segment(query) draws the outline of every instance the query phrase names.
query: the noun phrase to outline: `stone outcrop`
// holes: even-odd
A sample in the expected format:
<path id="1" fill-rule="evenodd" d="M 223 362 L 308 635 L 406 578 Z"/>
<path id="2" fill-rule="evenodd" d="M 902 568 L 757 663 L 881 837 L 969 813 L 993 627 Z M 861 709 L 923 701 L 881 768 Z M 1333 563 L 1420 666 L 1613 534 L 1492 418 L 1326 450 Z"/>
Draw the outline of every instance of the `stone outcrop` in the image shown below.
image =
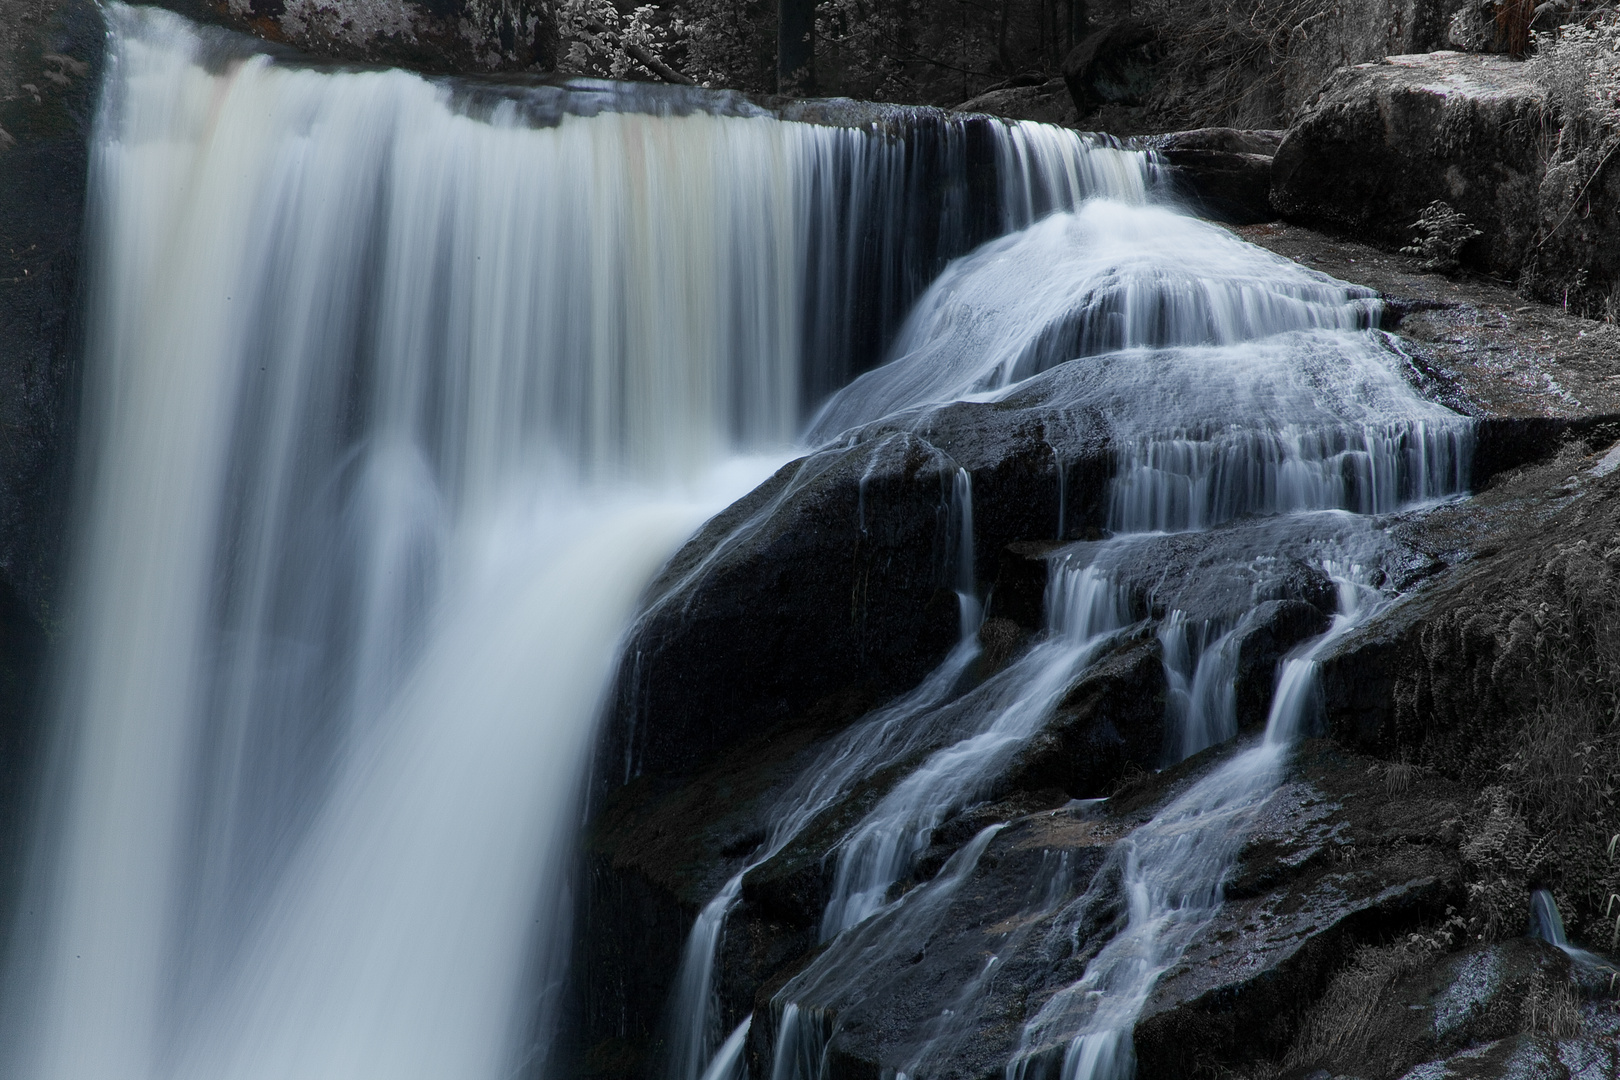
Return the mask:
<path id="1" fill-rule="evenodd" d="M 1078 125 L 1078 114 L 1065 84 L 1060 79 L 1047 82 L 1034 82 L 1024 85 L 1011 85 L 984 92 L 956 106 L 958 111 L 981 113 L 1012 119 L 1055 124 L 1071 127 Z"/>
<path id="2" fill-rule="evenodd" d="M 1272 176 L 1272 199 L 1277 210 L 1290 220 L 1323 225 L 1394 244 L 1410 243 L 1418 215 L 1432 202 L 1444 200 L 1483 233 L 1461 251 L 1464 261 L 1507 277 L 1516 275 L 1535 237 L 1536 207 L 1543 166 L 1541 133 L 1547 101 L 1545 90 L 1528 77 L 1524 64 L 1503 57 L 1445 52 L 1391 57 L 1379 63 L 1359 65 L 1335 74 L 1292 126 L 1277 153 Z"/>
<path id="3" fill-rule="evenodd" d="M 1152 87 L 1154 67 L 1161 55 L 1156 27 L 1145 21 L 1127 18 L 1104 26 L 1087 35 L 1066 56 L 1062 65 L 1062 75 L 1077 109 L 1083 114 L 1105 104 L 1139 105 L 1143 103 Z"/>
<path id="4" fill-rule="evenodd" d="M 1503 55 L 1441 52 L 1398 56 L 1337 72 L 1299 115 L 1278 152 L 1272 170 L 1272 205 L 1288 220 L 1401 246 L 1419 241 L 1418 218 L 1432 202 L 1445 202 L 1478 234 L 1457 251 L 1463 267 L 1517 282 L 1525 294 L 1588 317 L 1612 320 L 1620 314 L 1620 252 L 1615 226 L 1620 214 L 1620 169 L 1611 139 L 1592 134 L 1592 119 L 1561 115 L 1531 66 Z"/>
<path id="5" fill-rule="evenodd" d="M 1550 159 L 1541 178 L 1534 207 L 1535 241 L 1528 246 L 1521 270 L 1521 284 L 1526 292 L 1548 302 L 1563 305 L 1589 317 L 1611 320 L 1620 317 L 1620 162 L 1611 144 L 1563 147 Z"/>
<path id="6" fill-rule="evenodd" d="M 1208 128 L 1150 137 L 1141 141 L 1162 156 L 1171 185 L 1184 202 L 1202 217 L 1244 226 L 1273 220 L 1278 216 L 1270 201 L 1271 177 L 1275 155 L 1285 133 L 1281 131 L 1243 131 L 1227 128 Z"/>

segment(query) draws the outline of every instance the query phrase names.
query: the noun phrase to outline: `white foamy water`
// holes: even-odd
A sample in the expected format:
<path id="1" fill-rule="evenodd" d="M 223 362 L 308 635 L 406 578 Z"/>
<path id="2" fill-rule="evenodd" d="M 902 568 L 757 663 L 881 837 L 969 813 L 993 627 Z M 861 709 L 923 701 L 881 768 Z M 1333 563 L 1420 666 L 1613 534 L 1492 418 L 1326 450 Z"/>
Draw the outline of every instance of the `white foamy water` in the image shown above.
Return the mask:
<path id="1" fill-rule="evenodd" d="M 38 830 L 30 894 L 7 976 L 3 1068 L 18 1080 L 477 1080 L 545 1070 L 567 958 L 573 847 L 594 731 L 620 639 L 653 573 L 695 527 L 781 463 L 812 397 L 863 360 L 857 338 L 817 319 L 871 290 L 899 303 L 923 284 L 935 252 L 902 243 L 886 218 L 917 181 L 904 139 L 749 115 L 653 115 L 600 108 L 541 117 L 521 92 L 486 94 L 397 72 L 328 73 L 275 64 L 164 12 L 112 5 L 106 84 L 91 155 L 92 300 L 72 610 L 48 801 Z M 1089 153 L 1141 190 L 1144 158 L 1060 134 L 1005 130 L 1009 227 L 1077 198 Z M 965 243 L 948 206 L 934 229 L 944 245 Z M 725 1049 L 716 1078 L 737 1062 L 741 1035 L 697 1050 Z M 874 269 L 858 244 L 851 235 L 885 252 Z"/>

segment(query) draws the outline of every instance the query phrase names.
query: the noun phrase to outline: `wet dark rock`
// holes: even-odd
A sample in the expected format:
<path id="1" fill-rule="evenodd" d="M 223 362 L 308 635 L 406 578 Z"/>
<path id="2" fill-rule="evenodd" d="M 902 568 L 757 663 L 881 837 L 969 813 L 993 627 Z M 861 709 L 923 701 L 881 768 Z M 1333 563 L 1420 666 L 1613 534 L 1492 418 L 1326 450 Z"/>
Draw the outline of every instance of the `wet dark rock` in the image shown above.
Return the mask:
<path id="1" fill-rule="evenodd" d="M 1207 128 L 1152 137 L 1142 141 L 1157 150 L 1165 161 L 1169 183 L 1187 205 L 1206 218 L 1244 226 L 1273 220 L 1278 216 L 1270 201 L 1272 161 L 1285 133 L 1281 131 L 1244 131 L 1228 128 Z"/>
<path id="2" fill-rule="evenodd" d="M 1463 794 L 1442 780 L 1420 781 L 1398 805 L 1389 805 L 1379 765 L 1318 741 L 1302 748 L 1290 779 L 1270 802 L 1228 885 L 1228 904 L 1156 988 L 1134 1034 L 1141 1075 L 1171 1078 L 1204 1074 L 1212 1067 L 1238 1067 L 1289 1045 L 1309 1004 L 1357 949 L 1438 921 L 1461 896 L 1461 871 L 1455 841 L 1444 829 Z M 1097 809 L 1082 807 L 1026 812 L 996 834 L 969 876 L 936 916 L 906 928 L 904 947 L 865 950 L 859 971 L 823 986 L 824 997 L 807 1003 L 822 1009 L 836 1033 L 828 1050 L 834 1076 L 874 1076 L 925 1056 L 928 1076 L 977 1077 L 1000 1072 L 1027 1021 L 1048 997 L 1077 977 L 1107 937 L 1117 910 L 1108 871 L 1111 846 L 1230 755 L 1219 748 L 1135 783 Z M 763 1054 L 777 1022 L 770 999 L 803 966 L 796 963 L 763 982 L 754 1001 L 756 1057 Z M 1099 900 L 1078 923 L 1054 921 L 1075 916 L 1060 900 L 1091 888 Z"/>
<path id="3" fill-rule="evenodd" d="M 651 1068 L 664 1012 L 685 939 L 699 911 L 766 838 L 762 827 L 773 799 L 808 765 L 827 733 L 837 731 L 878 702 L 854 692 L 822 702 L 816 709 L 768 734 L 745 739 L 684 781 L 646 775 L 605 794 L 585 838 L 585 895 L 573 975 L 582 1013 L 574 1028 L 576 1057 L 611 1053 L 618 1064 L 605 1075 L 642 1076 Z M 791 926 L 749 907 L 745 896 L 744 907 L 728 924 L 723 971 L 725 982 L 742 988 L 722 995 L 724 1001 L 741 998 L 745 1012 L 759 971 L 773 971 L 808 947 L 805 915 Z M 880 792 L 882 778 L 874 777 L 834 828 Z M 734 1024 L 743 1015 L 732 1010 L 725 1015 Z M 783 894 L 791 907 L 794 881 Z M 805 876 L 820 890 L 820 876 Z"/>
<path id="4" fill-rule="evenodd" d="M 1131 769 L 1144 770 L 1156 767 L 1164 759 L 1166 682 L 1159 642 L 1150 635 L 1129 642 L 1090 669 L 1061 701 L 1052 720 L 1020 750 L 1006 774 L 996 784 L 1001 791 L 1056 791 L 1070 798 L 1090 798 L 1108 795 L 1119 777 Z"/>
<path id="5" fill-rule="evenodd" d="M 0 918 L 9 915 L 11 904 L 22 884 L 27 834 L 26 819 L 34 782 L 33 768 L 43 741 L 38 709 L 46 654 L 46 636 L 21 597 L 16 595 L 4 578 L 0 576 Z"/>
<path id="6" fill-rule="evenodd" d="M 1533 238 L 1543 156 L 1537 133 L 1546 107 L 1546 91 L 1527 76 L 1521 63 L 1500 57 L 1444 52 L 1392 57 L 1337 72 L 1300 115 L 1277 152 L 1272 175 L 1272 204 L 1287 219 L 1333 227 L 1398 245 L 1412 243 L 1414 222 L 1429 203 L 1443 199 L 1484 234 L 1461 249 L 1464 263 L 1508 277 L 1516 275 Z"/>
<path id="7" fill-rule="evenodd" d="M 1454 844 L 1446 839 L 1442 823 L 1456 814 L 1461 793 L 1440 781 L 1414 788 L 1399 804 L 1389 803 L 1379 769 L 1322 741 L 1301 748 L 1292 778 L 1273 796 L 1227 884 L 1226 904 L 1155 987 L 1135 1028 L 1140 1074 L 1168 1077 L 1193 1076 L 1212 1067 L 1234 1067 L 1288 1046 L 1302 1019 L 1305 1005 L 1318 997 L 1335 971 L 1362 945 L 1386 940 L 1439 920 L 1461 899 L 1461 868 Z"/>
<path id="8" fill-rule="evenodd" d="M 957 605 L 947 564 L 949 512 L 955 462 L 920 437 L 898 434 L 796 461 L 713 521 L 675 557 L 652 588 L 659 599 L 640 621 L 624 654 L 610 767 L 624 775 L 672 773 L 689 768 L 741 736 L 780 722 L 846 687 L 869 685 L 882 696 L 914 684 L 941 659 L 957 636 Z"/>
<path id="9" fill-rule="evenodd" d="M 1300 600 L 1272 600 L 1261 603 L 1248 618 L 1248 628 L 1238 641 L 1238 661 L 1234 687 L 1239 728 L 1251 728 L 1263 725 L 1266 720 L 1278 674 L 1278 666 L 1294 648 L 1324 632 L 1332 619 L 1320 606 Z"/>
<path id="10" fill-rule="evenodd" d="M 1405 542 L 1448 566 L 1382 617 L 1348 637 L 1323 657 L 1322 676 L 1329 728 L 1344 743 L 1464 781 L 1482 793 L 1468 816 L 1481 836 L 1471 865 L 1469 923 L 1474 933 L 1498 933 L 1521 924 L 1523 895 L 1535 884 L 1553 888 L 1573 939 L 1607 940 L 1608 926 L 1597 905 L 1617 873 L 1605 847 L 1620 825 L 1611 790 L 1583 778 L 1612 775 L 1617 767 L 1611 689 L 1620 670 L 1614 627 L 1620 622 L 1620 579 L 1609 557 L 1620 535 L 1620 478 L 1606 452 L 1588 453 L 1577 442 L 1552 462 L 1507 473 L 1469 503 L 1446 507 L 1397 527 Z M 1514 836 L 1542 838 L 1537 849 Z"/>
<path id="11" fill-rule="evenodd" d="M 1061 545 L 1052 542 L 1018 541 L 1003 548 L 999 557 L 995 576 L 987 598 L 986 609 L 987 616 L 1004 618 L 1027 630 L 1040 630 L 1046 627 L 1045 602 L 1050 567 L 1048 556 Z"/>
<path id="12" fill-rule="evenodd" d="M 1032 635 L 1012 619 L 1000 617 L 986 618 L 980 628 L 978 635 L 988 670 L 992 671 L 1002 669 L 1007 662 L 1020 652 Z"/>
<path id="13" fill-rule="evenodd" d="M 783 468 L 771 481 L 709 523 L 672 561 L 651 589 L 657 599 L 640 621 L 625 652 L 604 775 L 678 774 L 744 735 L 767 729 L 855 686 L 881 698 L 911 687 L 943 658 L 958 634 L 958 604 L 952 589 L 951 497 L 958 468 L 972 475 L 977 577 L 991 578 L 1000 549 L 1015 539 L 1057 534 L 1059 501 L 1070 507 L 1070 530 L 1095 527 L 1109 466 L 1101 420 L 1057 409 L 1036 390 L 1016 402 L 954 404 L 899 426 L 880 423 L 861 430 L 850 445 L 833 446 Z"/>
<path id="14" fill-rule="evenodd" d="M 1346 524 L 1335 519 L 1283 516 L 1238 520 L 1209 530 L 1163 534 L 1142 534 L 1101 541 L 1086 541 L 1056 549 L 1050 557 L 1067 559 L 1073 567 L 1097 566 L 1125 591 L 1133 616 L 1161 620 L 1178 611 L 1188 619 L 1232 627 L 1260 604 L 1275 600 L 1296 600 L 1328 615 L 1337 608 L 1336 586 L 1313 557 L 1315 545 L 1337 538 Z M 1364 529 L 1352 529 L 1352 535 L 1365 535 L 1371 551 L 1381 544 Z"/>

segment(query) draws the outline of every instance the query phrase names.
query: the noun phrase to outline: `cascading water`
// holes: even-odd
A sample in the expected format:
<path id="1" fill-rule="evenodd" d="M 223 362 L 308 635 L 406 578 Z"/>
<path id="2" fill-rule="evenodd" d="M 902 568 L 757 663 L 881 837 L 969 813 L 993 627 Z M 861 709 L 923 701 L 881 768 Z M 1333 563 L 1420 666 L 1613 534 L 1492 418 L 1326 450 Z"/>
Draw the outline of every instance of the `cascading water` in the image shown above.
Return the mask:
<path id="1" fill-rule="evenodd" d="M 1249 823 L 1277 786 L 1290 744 L 1308 721 L 1314 696 L 1314 655 L 1385 603 L 1369 580 L 1380 545 L 1364 518 L 1463 490 L 1472 438 L 1469 422 L 1419 396 L 1400 375 L 1395 351 L 1376 325 L 1377 304 L 1363 293 L 1242 244 L 1222 230 L 1160 209 L 1095 201 L 986 246 L 951 266 L 909 316 L 890 364 L 864 375 L 822 408 L 813 430 L 822 438 L 870 420 L 925 430 L 932 406 L 963 399 L 1017 401 L 1034 397 L 1077 415 L 1095 416 L 1117 450 L 1105 517 L 1111 537 L 1054 557 L 1046 638 L 983 686 L 913 721 L 924 728 L 959 732 L 893 789 L 829 854 L 837 865 L 820 935 L 831 943 L 775 997 L 775 1080 L 820 1077 L 842 1010 L 895 989 L 874 978 L 886 959 L 917 947 L 972 867 L 961 864 L 895 899 L 892 895 L 945 817 L 982 796 L 1001 763 L 1041 727 L 1108 637 L 1153 613 L 1156 585 L 1132 586 L 1129 579 L 1153 578 L 1150 547 L 1167 533 L 1227 528 L 1225 564 L 1254 578 L 1245 608 L 1213 620 L 1170 607 L 1158 625 L 1171 690 L 1165 755 L 1171 762 L 1235 735 L 1235 642 L 1278 575 L 1263 568 L 1284 536 L 1239 521 L 1291 514 L 1314 567 L 1337 583 L 1337 611 L 1327 632 L 1281 667 L 1263 740 L 1209 774 L 1120 844 L 1095 890 L 1073 897 L 1054 886 L 1038 915 L 1069 933 L 1117 896 L 1126 914 L 1079 981 L 1048 998 L 1029 1018 L 1008 1069 L 1011 1080 L 1052 1073 L 1066 1080 L 1127 1080 L 1132 1073 L 1131 1030 L 1155 980 L 1218 909 L 1224 875 L 1243 846 Z M 973 1012 L 975 995 L 996 976 L 995 957 L 905 1058 L 884 1064 L 914 1076 Z M 1111 617 L 1070 626 L 1067 614 L 1076 582 L 1091 596 L 1110 596 Z"/>
<path id="2" fill-rule="evenodd" d="M 618 640 L 649 577 L 696 525 L 780 461 L 806 406 L 857 369 L 945 255 L 1098 190 L 1141 198 L 1146 158 L 1036 126 L 996 128 L 1001 216 L 986 229 L 967 220 L 960 200 L 906 201 L 924 182 L 963 191 L 960 129 L 942 121 L 933 152 L 893 134 L 780 121 L 751 106 L 655 102 L 650 116 L 603 88 L 519 90 L 437 84 L 399 72 L 325 73 L 277 64 L 165 13 L 111 5 L 108 66 L 91 174 L 94 287 L 73 624 L 48 803 L 38 833 L 31 899 L 8 970 L 4 1068 L 20 1080 L 421 1077 L 468 1080 L 544 1070 L 567 946 L 570 856 L 594 728 Z M 908 725 L 877 719 L 818 783 L 837 792 L 875 755 L 900 753 Z M 930 708 L 955 684 L 949 666 L 894 710 Z M 828 313 L 878 299 L 847 333 Z M 691 1055 L 702 1067 L 718 1043 L 699 1022 Z M 712 1072 L 729 1076 L 742 1040 L 734 1033 Z M 822 795 L 795 795 L 807 814 Z"/>

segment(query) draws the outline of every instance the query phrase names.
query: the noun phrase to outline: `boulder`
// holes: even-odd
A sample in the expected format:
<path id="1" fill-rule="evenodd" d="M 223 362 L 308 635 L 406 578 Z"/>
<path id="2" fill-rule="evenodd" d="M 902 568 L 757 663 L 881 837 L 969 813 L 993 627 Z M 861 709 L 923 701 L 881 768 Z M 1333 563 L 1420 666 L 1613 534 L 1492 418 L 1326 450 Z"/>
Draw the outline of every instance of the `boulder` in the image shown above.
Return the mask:
<path id="1" fill-rule="evenodd" d="M 1241 225 L 1273 220 L 1277 215 L 1270 202 L 1271 173 L 1274 156 L 1285 132 L 1279 131 L 1244 131 L 1228 128 L 1206 128 L 1151 137 L 1142 141 L 1157 151 L 1165 162 L 1170 183 L 1186 204 L 1205 218 Z"/>
<path id="2" fill-rule="evenodd" d="M 1611 322 L 1620 316 L 1620 194 L 1620 158 L 1609 144 L 1583 145 L 1573 140 L 1554 154 L 1540 180 L 1536 208 L 1536 236 L 1526 253 L 1519 282 L 1527 294 L 1582 316 Z"/>
<path id="3" fill-rule="evenodd" d="M 1282 112 L 1279 121 L 1285 123 L 1295 118 L 1299 111 L 1338 70 L 1347 66 L 1379 61 L 1383 57 L 1425 53 L 1445 46 L 1445 34 L 1452 13 L 1467 0 L 1342 0 L 1332 5 L 1314 9 L 1309 19 L 1288 29 L 1282 37 L 1283 57 L 1273 77 L 1280 83 Z"/>
<path id="4" fill-rule="evenodd" d="M 1251 613 L 1237 643 L 1238 657 L 1234 689 L 1237 718 L 1240 728 L 1258 728 L 1266 722 L 1280 663 L 1294 648 L 1324 632 L 1329 626 L 1331 615 L 1320 606 L 1297 599 L 1264 601 Z"/>
<path id="5" fill-rule="evenodd" d="M 1078 114 L 1065 84 L 1060 79 L 1047 82 L 1033 82 L 1020 85 L 1009 85 L 984 92 L 956 106 L 956 111 L 987 114 L 1012 119 L 1073 126 L 1078 122 Z"/>
<path id="6" fill-rule="evenodd" d="M 1101 105 L 1112 104 L 1138 105 L 1144 102 L 1152 84 L 1154 68 L 1159 58 L 1158 33 L 1152 24 L 1138 19 L 1124 19 L 1094 31 L 1079 42 L 1062 61 L 1062 75 L 1077 110 L 1082 116 Z"/>
<path id="7" fill-rule="evenodd" d="M 1507 277 L 1515 276 L 1533 240 L 1542 164 L 1539 131 L 1547 103 L 1546 91 L 1528 76 L 1523 64 L 1503 57 L 1441 52 L 1390 57 L 1379 63 L 1358 65 L 1335 74 L 1299 117 L 1278 150 L 1272 173 L 1272 202 L 1285 218 L 1353 232 L 1397 245 L 1413 242 L 1413 227 L 1422 211 L 1434 201 L 1445 201 L 1483 234 L 1461 249 L 1463 263 Z"/>
<path id="8" fill-rule="evenodd" d="M 1095 665 L 1064 697 L 1051 721 L 1024 745 L 996 786 L 1004 793 L 1052 791 L 1073 799 L 1106 796 L 1126 771 L 1154 769 L 1164 758 L 1166 681 L 1159 642 L 1146 633 Z"/>

